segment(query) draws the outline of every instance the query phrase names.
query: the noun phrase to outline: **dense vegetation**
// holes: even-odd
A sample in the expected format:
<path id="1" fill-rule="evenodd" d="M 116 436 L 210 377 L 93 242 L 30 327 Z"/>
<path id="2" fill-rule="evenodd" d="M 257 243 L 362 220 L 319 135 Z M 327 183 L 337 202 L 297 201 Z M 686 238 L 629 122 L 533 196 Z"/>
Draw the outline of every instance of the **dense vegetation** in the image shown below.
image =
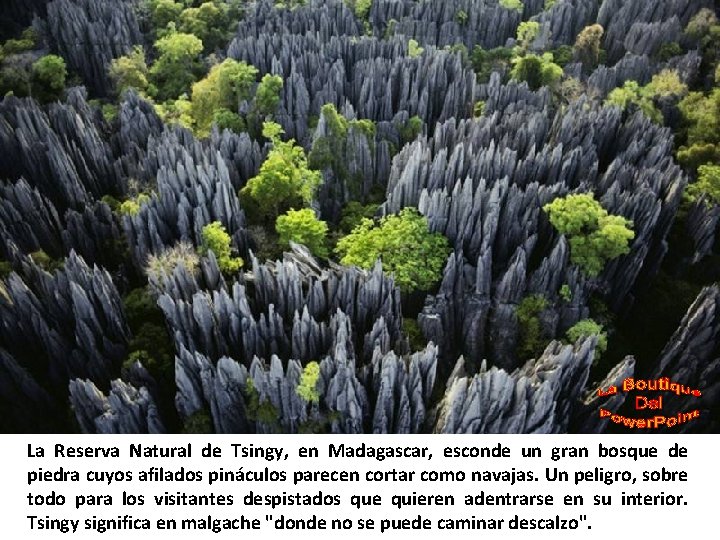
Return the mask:
<path id="1" fill-rule="evenodd" d="M 149 0 L 104 2 L 52 0 L 33 22 L 31 6 L 0 28 L 0 354 L 0 370 L 12 384 L 0 385 L 0 402 L 11 408 L 3 430 L 36 429 L 98 431 L 405 432 L 501 429 L 512 423 L 492 406 L 465 407 L 484 398 L 475 380 L 494 378 L 523 412 L 565 400 L 576 424 L 548 413 L 542 431 L 604 430 L 576 419 L 593 415 L 576 404 L 617 366 L 643 374 L 684 375 L 696 386 L 717 384 L 718 334 L 696 327 L 718 328 L 720 249 L 720 24 L 711 1 L 651 0 L 635 9 L 630 1 L 402 0 L 392 3 L 369 0 Z M 130 404 L 139 412 L 133 425 L 108 419 L 105 410 Z M 571 390 L 542 378 L 543 369 L 589 384 Z M 551 400 L 523 393 L 524 377 L 554 393 Z M 706 371 L 686 366 L 699 357 Z M 711 416 L 702 429 L 715 429 Z"/>

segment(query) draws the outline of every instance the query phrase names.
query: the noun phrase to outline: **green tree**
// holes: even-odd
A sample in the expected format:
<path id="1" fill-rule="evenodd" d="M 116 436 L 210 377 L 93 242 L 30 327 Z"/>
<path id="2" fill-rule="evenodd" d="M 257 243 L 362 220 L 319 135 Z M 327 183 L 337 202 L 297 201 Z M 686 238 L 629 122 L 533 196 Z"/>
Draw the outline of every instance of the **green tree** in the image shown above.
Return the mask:
<path id="1" fill-rule="evenodd" d="M 158 36 L 162 36 L 165 30 L 170 23 L 178 20 L 183 9 L 183 5 L 173 0 L 149 0 L 148 4 L 150 9 L 151 19 L 152 24 Z"/>
<path id="2" fill-rule="evenodd" d="M 442 234 L 430 232 L 426 218 L 415 209 L 407 207 L 398 214 L 386 216 L 377 224 L 369 219 L 363 219 L 353 232 L 339 241 L 336 248 L 342 264 L 358 266 L 370 270 L 379 258 L 386 272 L 394 274 L 396 283 L 406 292 L 429 290 L 440 278 L 450 250 L 448 241 Z"/>
<path id="3" fill-rule="evenodd" d="M 258 72 L 256 68 L 248 64 L 230 59 L 226 59 L 221 63 L 213 66 L 207 76 L 192 86 L 192 113 L 196 134 L 202 137 L 208 135 L 216 114 L 223 108 L 230 111 L 238 109 L 240 102 L 249 99 Z"/>
<path id="4" fill-rule="evenodd" d="M 540 315 L 548 306 L 548 302 L 546 298 L 541 295 L 531 295 L 524 298 L 516 308 L 515 312 L 518 323 L 519 336 L 516 351 L 520 359 L 527 359 L 538 356 L 542 353 L 545 343 L 540 319 Z"/>
<path id="5" fill-rule="evenodd" d="M 203 49 L 202 40 L 191 34 L 175 32 L 169 34 L 155 42 L 155 48 L 159 51 L 159 56 L 150 70 L 151 77 L 155 86 L 157 97 L 161 100 L 165 100 L 175 98 L 188 91 L 191 85 L 197 78 L 197 74 L 201 68 L 199 60 L 199 56 Z"/>
<path id="6" fill-rule="evenodd" d="M 408 40 L 408 56 L 412 58 L 416 58 L 423 54 L 424 48 L 420 47 L 419 43 L 413 39 Z"/>
<path id="7" fill-rule="evenodd" d="M 567 339 L 571 344 L 575 344 L 578 340 L 594 336 L 598 337 L 593 361 L 597 362 L 606 351 L 608 346 L 607 334 L 604 330 L 603 326 L 592 319 L 586 319 L 580 321 L 568 330 L 566 334 Z"/>
<path id="8" fill-rule="evenodd" d="M 522 51 L 527 51 L 534 40 L 539 36 L 540 24 L 535 21 L 524 21 L 518 25 L 516 40 Z"/>
<path id="9" fill-rule="evenodd" d="M 524 3 L 520 0 L 499 0 L 499 5 L 506 9 L 511 10 L 515 10 L 519 12 L 522 12 L 524 8 Z"/>
<path id="10" fill-rule="evenodd" d="M 112 60 L 108 72 L 118 94 L 120 94 L 130 87 L 142 92 L 146 91 L 149 85 L 148 78 L 148 68 L 145 59 L 145 54 L 142 46 L 136 46 L 131 53 Z"/>
<path id="11" fill-rule="evenodd" d="M 281 77 L 277 75 L 265 74 L 261 80 L 256 90 L 255 97 L 255 106 L 258 114 L 262 117 L 275 113 L 280 102 L 280 93 L 283 87 L 283 81 Z"/>
<path id="12" fill-rule="evenodd" d="M 513 56 L 513 50 L 510 48 L 502 47 L 486 50 L 480 46 L 476 46 L 471 55 L 470 60 L 479 82 L 485 83 L 488 82 L 493 71 L 503 71 L 509 64 Z"/>
<path id="13" fill-rule="evenodd" d="M 262 165 L 258 174 L 247 182 L 246 186 L 241 191 L 241 197 L 253 201 L 265 217 L 275 220 L 276 216 L 297 204 L 309 204 L 312 200 L 316 190 L 323 180 L 320 172 L 309 168 L 306 155 L 302 148 L 296 145 L 294 140 L 283 141 L 279 138 L 283 132 L 282 127 L 273 122 L 266 122 L 263 127 L 263 135 L 272 141 L 273 146 Z"/>
<path id="14" fill-rule="evenodd" d="M 279 243 L 284 249 L 289 247 L 291 241 L 296 243 L 305 245 L 313 255 L 324 258 L 328 256 L 327 243 L 327 238 L 328 228 L 327 223 L 318 219 L 312 209 L 305 208 L 300 210 L 290 210 L 285 214 L 278 217 L 276 221 L 276 231 L 279 236 Z"/>
<path id="15" fill-rule="evenodd" d="M 679 102 L 678 106 L 683 116 L 684 123 L 687 129 L 686 144 L 680 147 L 678 154 L 679 161 L 687 167 L 695 169 L 704 163 L 720 161 L 720 88 L 715 88 L 707 95 L 697 92 L 691 92 Z"/>
<path id="16" fill-rule="evenodd" d="M 635 235 L 632 229 L 632 222 L 621 216 L 611 215 L 595 200 L 591 193 L 585 194 L 573 194 L 556 199 L 543 207 L 555 229 L 566 236 L 570 245 L 571 261 L 578 266 L 588 275 L 597 277 L 608 261 L 628 253 L 630 249 L 629 244 Z"/>
<path id="17" fill-rule="evenodd" d="M 125 215 L 134 216 L 138 214 L 142 205 L 146 204 L 151 201 L 149 195 L 143 193 L 139 193 L 136 197 L 127 199 L 121 203 L 118 210 L 121 215 Z"/>
<path id="18" fill-rule="evenodd" d="M 349 234 L 354 229 L 361 223 L 363 219 L 372 219 L 380 206 L 377 204 L 372 204 L 363 205 L 357 201 L 350 201 L 344 207 L 341 214 L 341 218 L 339 226 L 339 230 L 345 234 Z"/>
<path id="19" fill-rule="evenodd" d="M 652 80 L 644 88 L 645 95 L 653 98 L 657 97 L 680 96 L 687 94 L 688 88 L 681 80 L 676 70 L 664 69 L 653 76 Z"/>
<path id="20" fill-rule="evenodd" d="M 206 255 L 208 251 L 213 251 L 217 259 L 220 270 L 227 274 L 233 274 L 240 270 L 244 264 L 243 258 L 232 256 L 231 237 L 226 231 L 224 227 L 218 220 L 203 227 L 202 232 L 202 241 L 201 254 Z"/>
<path id="21" fill-rule="evenodd" d="M 608 96 L 605 102 L 606 105 L 616 106 L 623 110 L 636 108 L 640 110 L 649 118 L 657 123 L 662 123 L 662 114 L 655 106 L 645 89 L 640 87 L 636 81 L 625 81 L 623 87 L 614 89 Z"/>
<path id="22" fill-rule="evenodd" d="M 320 374 L 320 367 L 318 363 L 314 361 L 310 361 L 304 368 L 295 393 L 308 403 L 319 403 L 320 397 L 317 387 Z"/>
<path id="23" fill-rule="evenodd" d="M 698 169 L 698 180 L 688 186 L 686 192 L 690 200 L 694 201 L 702 196 L 706 197 L 706 203 L 709 205 L 716 205 L 720 204 L 720 165 L 709 164 L 701 165 Z"/>
<path id="24" fill-rule="evenodd" d="M 455 19 L 458 24 L 463 25 L 467 24 L 469 17 L 468 13 L 464 10 L 458 10 L 455 15 Z"/>
<path id="25" fill-rule="evenodd" d="M 526 82 L 531 89 L 536 90 L 543 86 L 552 85 L 559 81 L 563 75 L 563 71 L 561 67 L 553 62 L 553 57 L 552 53 L 545 53 L 541 56 L 531 54 L 517 57 L 512 60 L 513 66 L 511 73 L 511 77 L 516 80 Z"/>
<path id="26" fill-rule="evenodd" d="M 61 57 L 54 55 L 46 55 L 37 60 L 32 66 L 32 88 L 35 96 L 44 101 L 51 101 L 59 99 L 64 91 L 67 74 L 67 70 L 65 62 Z"/>
<path id="27" fill-rule="evenodd" d="M 179 31 L 195 35 L 203 42 L 206 51 L 212 51 L 223 46 L 226 38 L 228 25 L 228 6 L 223 2 L 212 2 L 208 1 L 203 3 L 198 7 L 189 7 L 183 10 L 179 17 Z"/>
<path id="28" fill-rule="evenodd" d="M 604 34 L 604 28 L 599 24 L 594 24 L 584 28 L 577 36 L 574 48 L 576 58 L 582 63 L 584 68 L 589 71 L 597 67 L 600 59 L 601 52 L 602 38 Z"/>

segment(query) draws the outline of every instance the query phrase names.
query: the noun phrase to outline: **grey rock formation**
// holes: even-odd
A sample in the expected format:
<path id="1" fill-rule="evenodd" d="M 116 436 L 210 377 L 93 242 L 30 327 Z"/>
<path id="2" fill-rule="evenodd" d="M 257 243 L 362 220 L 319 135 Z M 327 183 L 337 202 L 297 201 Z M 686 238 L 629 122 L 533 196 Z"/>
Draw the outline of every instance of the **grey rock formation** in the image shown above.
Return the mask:
<path id="1" fill-rule="evenodd" d="M 460 359 L 447 383 L 447 391 L 437 410 L 434 431 L 440 433 L 562 433 L 567 431 L 570 417 L 576 406 L 587 379 L 595 348 L 595 338 L 579 342 L 576 346 L 564 345 L 557 342 L 551 343 L 540 358 L 528 362 L 521 368 L 511 373 L 495 367 L 488 369 L 483 361 L 479 374 L 472 377 L 466 375 L 463 368 L 464 358 Z"/>
<path id="2" fill-rule="evenodd" d="M 64 57 L 72 70 L 81 74 L 86 84 L 96 93 L 107 96 L 111 91 L 111 86 L 107 72 L 111 60 L 129 52 L 133 45 L 142 43 L 142 36 L 135 13 L 135 0 L 109 0 L 101 2 L 90 0 L 55 0 L 47 5 L 47 27 L 52 47 Z"/>
<path id="3" fill-rule="evenodd" d="M 143 387 L 137 389 L 121 380 L 112 380 L 110 392 L 106 397 L 91 381 L 76 379 L 70 381 L 69 388 L 71 404 L 80 427 L 86 433 L 121 434 L 129 434 L 146 433 L 157 434 L 164 433 L 165 429 L 159 415 L 155 403 L 147 389 Z"/>
<path id="4" fill-rule="evenodd" d="M 716 433 L 720 427 L 717 404 L 720 399 L 720 288 L 716 285 L 703 290 L 688 311 L 675 334 L 671 337 L 652 370 L 648 374 L 648 378 L 668 377 L 672 382 L 699 390 L 702 394 L 699 398 L 683 394 L 680 398 L 667 393 L 663 409 L 664 416 L 671 416 L 696 410 L 700 413 L 698 418 L 677 426 L 678 432 L 699 432 Z"/>

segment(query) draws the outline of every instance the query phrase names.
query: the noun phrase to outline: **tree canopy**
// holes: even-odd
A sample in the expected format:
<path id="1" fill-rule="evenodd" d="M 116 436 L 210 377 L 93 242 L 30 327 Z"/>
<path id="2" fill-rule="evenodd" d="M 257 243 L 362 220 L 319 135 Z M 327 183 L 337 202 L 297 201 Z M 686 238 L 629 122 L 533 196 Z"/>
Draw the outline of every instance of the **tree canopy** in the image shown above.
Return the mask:
<path id="1" fill-rule="evenodd" d="M 319 257 L 327 257 L 328 253 L 327 244 L 327 238 L 328 228 L 327 223 L 318 219 L 312 209 L 307 208 L 298 210 L 290 210 L 285 214 L 278 217 L 276 221 L 276 230 L 279 236 L 279 242 L 282 248 L 288 248 L 291 241 L 296 243 L 305 245 L 311 253 Z"/>
<path id="2" fill-rule="evenodd" d="M 296 145 L 294 140 L 282 141 L 280 137 L 283 132 L 282 127 L 273 122 L 265 122 L 262 135 L 271 140 L 273 146 L 256 176 L 250 179 L 241 191 L 241 196 L 250 198 L 264 215 L 273 219 L 279 214 L 296 205 L 309 204 L 312 200 L 316 190 L 323 180 L 320 172 L 309 168 L 306 155 L 302 147 Z"/>
<path id="3" fill-rule="evenodd" d="M 224 273 L 231 274 L 236 272 L 245 264 L 242 258 L 232 256 L 231 237 L 220 222 L 215 221 L 202 228 L 202 245 L 201 252 L 206 255 L 208 251 L 213 251 L 217 259 L 219 267 Z"/>
<path id="4" fill-rule="evenodd" d="M 629 244 L 636 234 L 632 229 L 632 222 L 621 216 L 610 215 L 590 193 L 569 195 L 566 197 L 558 198 L 543 207 L 552 225 L 562 234 L 566 236 L 570 245 L 571 261 L 578 266 L 588 275 L 597 276 L 603 269 L 607 261 L 628 253 L 630 249 Z"/>
<path id="5" fill-rule="evenodd" d="M 354 265 L 367 269 L 371 269 L 379 258 L 382 262 L 385 272 L 394 274 L 396 283 L 406 292 L 430 290 L 440 278 L 450 250 L 448 240 L 442 234 L 430 232 L 426 218 L 415 209 L 407 207 L 398 214 L 386 216 L 378 223 L 365 218 L 353 231 L 338 242 L 336 249 L 343 265 Z"/>
<path id="6" fill-rule="evenodd" d="M 542 86 L 554 84 L 561 79 L 563 72 L 562 68 L 557 64 L 553 62 L 553 53 L 545 53 L 542 55 L 528 54 L 524 56 L 519 56 L 512 59 L 513 67 L 511 73 L 511 77 L 516 80 L 526 82 L 531 89 L 536 90 Z"/>
<path id="7" fill-rule="evenodd" d="M 197 74 L 200 68 L 199 56 L 203 49 L 202 41 L 197 37 L 191 34 L 176 32 L 168 34 L 155 42 L 155 47 L 160 54 L 150 70 L 154 86 L 151 91 L 161 100 L 165 100 L 175 98 L 188 91 L 191 85 L 197 78 Z"/>

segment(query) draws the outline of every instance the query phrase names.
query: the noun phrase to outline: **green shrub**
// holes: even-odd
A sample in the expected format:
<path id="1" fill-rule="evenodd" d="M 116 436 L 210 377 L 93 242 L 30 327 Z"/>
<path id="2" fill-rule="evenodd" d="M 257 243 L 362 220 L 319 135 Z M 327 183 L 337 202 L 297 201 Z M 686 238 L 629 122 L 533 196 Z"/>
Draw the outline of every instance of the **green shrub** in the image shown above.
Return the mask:
<path id="1" fill-rule="evenodd" d="M 182 431 L 183 434 L 210 434 L 214 433 L 213 421 L 209 413 L 206 409 L 201 409 L 191 415 L 184 421 Z"/>
<path id="2" fill-rule="evenodd" d="M 319 403 L 320 397 L 317 387 L 320 374 L 320 368 L 317 362 L 312 361 L 305 366 L 296 390 L 297 395 L 299 396 L 308 403 Z"/>
<path id="3" fill-rule="evenodd" d="M 430 232 L 426 218 L 413 208 L 405 208 L 399 214 L 386 216 L 378 224 L 366 218 L 347 236 L 341 239 L 337 244 L 336 251 L 341 258 L 341 264 L 354 265 L 367 269 L 371 269 L 380 258 L 385 272 L 394 274 L 396 282 L 404 292 L 429 290 L 441 277 L 450 249 L 448 240 L 442 234 Z"/>
<path id="4" fill-rule="evenodd" d="M 305 245 L 313 255 L 324 258 L 328 257 L 327 242 L 328 227 L 326 222 L 319 220 L 312 209 L 302 209 L 300 210 L 290 210 L 285 214 L 278 217 L 276 223 L 276 232 L 278 233 L 280 246 L 285 249 L 288 249 L 291 241 L 296 243 Z"/>
<path id="5" fill-rule="evenodd" d="M 242 258 L 232 256 L 231 237 L 226 231 L 224 227 L 218 220 L 203 227 L 202 232 L 202 241 L 201 254 L 206 255 L 209 251 L 213 251 L 217 259 L 221 271 L 227 274 L 233 274 L 239 271 L 243 267 L 244 263 Z"/>
<path id="6" fill-rule="evenodd" d="M 608 261 L 628 253 L 630 249 L 629 244 L 635 235 L 632 229 L 632 223 L 621 216 L 610 215 L 594 198 L 593 194 L 575 194 L 556 199 L 543 207 L 554 227 L 568 238 L 571 254 L 571 261 L 578 266 L 588 275 L 597 276 Z"/>
<path id="7" fill-rule="evenodd" d="M 607 335 L 602 326 L 592 319 L 586 319 L 580 321 L 568 330 L 566 334 L 567 339 L 571 344 L 575 344 L 578 340 L 592 336 L 598 336 L 595 352 L 594 361 L 597 362 L 606 351 L 608 346 Z"/>
<path id="8" fill-rule="evenodd" d="M 524 8 L 524 3 L 520 0 L 499 0 L 499 5 L 506 9 L 511 10 L 515 10 L 519 12 L 522 12 Z"/>
<path id="9" fill-rule="evenodd" d="M 516 308 L 515 313 L 518 321 L 519 337 L 516 351 L 521 360 L 539 356 L 542 352 L 545 345 L 541 323 L 539 316 L 548 306 L 548 301 L 541 295 L 531 295 L 524 298 Z"/>
<path id="10" fill-rule="evenodd" d="M 687 187 L 686 193 L 691 201 L 695 201 L 702 196 L 705 196 L 706 204 L 710 206 L 720 204 L 720 165 L 713 165 L 709 164 L 701 165 L 698 169 L 698 180 Z"/>
<path id="11" fill-rule="evenodd" d="M 278 124 L 271 122 L 265 122 L 263 129 L 263 135 L 272 141 L 273 147 L 262 165 L 258 174 L 247 182 L 246 186 L 241 191 L 241 196 L 252 199 L 266 218 L 270 218 L 274 221 L 279 214 L 296 205 L 300 206 L 311 202 L 317 189 L 323 180 L 320 172 L 309 168 L 307 158 L 302 147 L 296 145 L 294 140 L 284 142 L 279 138 L 283 131 Z"/>

